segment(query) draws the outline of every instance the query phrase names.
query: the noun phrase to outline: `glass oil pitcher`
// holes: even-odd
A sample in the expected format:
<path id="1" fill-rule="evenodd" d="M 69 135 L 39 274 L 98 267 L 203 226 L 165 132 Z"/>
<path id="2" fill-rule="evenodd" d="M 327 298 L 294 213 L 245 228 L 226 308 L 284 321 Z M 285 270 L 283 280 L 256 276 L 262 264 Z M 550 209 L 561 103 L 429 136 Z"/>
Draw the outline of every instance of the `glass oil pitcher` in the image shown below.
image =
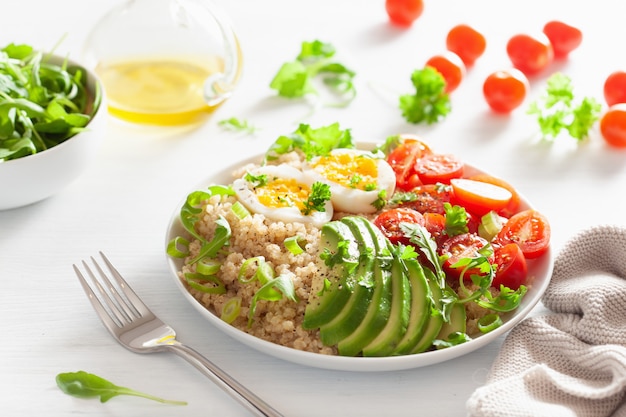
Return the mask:
<path id="1" fill-rule="evenodd" d="M 94 69 L 103 82 L 110 114 L 129 122 L 159 125 L 178 125 L 199 123 L 232 94 L 240 77 L 242 69 L 242 54 L 236 34 L 228 18 L 218 6 L 209 0 L 127 0 L 106 14 L 96 25 L 86 40 L 83 55 L 84 63 Z"/>

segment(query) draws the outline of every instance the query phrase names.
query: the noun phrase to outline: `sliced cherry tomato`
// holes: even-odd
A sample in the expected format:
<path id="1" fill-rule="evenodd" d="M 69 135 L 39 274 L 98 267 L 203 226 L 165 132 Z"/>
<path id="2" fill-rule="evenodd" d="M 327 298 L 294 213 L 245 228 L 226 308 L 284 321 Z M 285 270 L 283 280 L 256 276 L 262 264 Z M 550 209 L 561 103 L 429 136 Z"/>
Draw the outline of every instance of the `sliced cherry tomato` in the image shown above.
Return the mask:
<path id="1" fill-rule="evenodd" d="M 540 256 L 548 250 L 550 244 L 551 230 L 548 220 L 544 215 L 537 211 L 532 209 L 528 209 L 520 212 L 511 217 L 505 224 L 494 240 L 500 245 L 503 246 L 510 243 L 516 243 L 520 248 L 527 259 L 532 259 Z"/>
<path id="2" fill-rule="evenodd" d="M 441 184 L 423 184 L 412 189 L 411 192 L 415 194 L 416 199 L 413 201 L 403 203 L 403 206 L 411 208 L 424 214 L 429 212 L 443 214 L 445 213 L 444 207 L 444 203 L 450 202 L 450 194 L 451 188 L 449 185 Z"/>
<path id="3" fill-rule="evenodd" d="M 541 33 L 535 36 L 525 34 L 517 34 L 510 38 L 506 46 L 507 53 L 514 67 L 526 74 L 527 76 L 536 74 L 547 68 L 552 62 L 554 58 L 554 54 L 552 46 L 548 38 L 545 34 Z"/>
<path id="4" fill-rule="evenodd" d="M 453 192 L 453 202 L 466 208 L 466 210 L 479 216 L 482 216 L 492 210 L 497 212 L 505 207 L 509 202 L 512 196 L 511 192 L 505 188 L 489 183 L 463 178 L 457 178 L 450 181 Z"/>
<path id="5" fill-rule="evenodd" d="M 526 259 L 520 247 L 517 244 L 511 243 L 500 247 L 495 247 L 494 251 L 495 275 L 492 286 L 499 289 L 501 284 L 513 290 L 517 290 L 526 281 L 528 272 Z"/>
<path id="6" fill-rule="evenodd" d="M 489 243 L 486 240 L 476 234 L 470 233 L 466 233 L 451 237 L 443 242 L 440 247 L 440 254 L 449 256 L 444 262 L 443 269 L 450 277 L 459 278 L 463 268 L 451 267 L 463 258 L 474 258 L 479 256 L 479 250 Z M 477 274 L 479 271 L 471 269 L 465 272 L 464 279 L 469 280 L 472 274 Z M 492 254 L 489 260 L 491 264 L 495 259 Z"/>
<path id="7" fill-rule="evenodd" d="M 410 244 L 409 239 L 404 234 L 399 225 L 404 222 L 408 223 L 417 224 L 424 226 L 425 222 L 424 218 L 420 212 L 407 208 L 393 208 L 381 213 L 375 218 L 374 223 L 393 244 L 402 243 L 406 245 Z"/>
<path id="8" fill-rule="evenodd" d="M 484 36 L 474 28 L 466 24 L 460 24 L 454 27 L 447 33 L 446 42 L 447 49 L 457 54 L 462 60 L 466 66 L 471 66 L 484 52 L 486 48 L 486 41 Z"/>
<path id="9" fill-rule="evenodd" d="M 425 155 L 432 153 L 430 147 L 416 136 L 415 135 L 401 135 L 402 143 L 393 150 L 387 157 L 387 161 L 395 172 L 396 176 L 396 185 L 400 190 L 408 191 L 421 183 L 414 169 L 415 161 Z"/>
<path id="10" fill-rule="evenodd" d="M 448 51 L 443 54 L 433 56 L 424 64 L 438 71 L 443 77 L 446 83 L 445 90 L 448 94 L 455 90 L 461 83 L 465 76 L 466 71 L 464 63 L 458 55 L 450 51 Z"/>
<path id="11" fill-rule="evenodd" d="M 581 30 L 575 27 L 558 20 L 554 20 L 544 24 L 543 32 L 549 39 L 553 49 L 555 58 L 563 59 L 567 57 L 569 53 L 577 48 L 582 42 L 582 34 Z"/>
<path id="12" fill-rule="evenodd" d="M 507 182 L 503 180 L 493 176 L 486 174 L 478 174 L 469 177 L 469 179 L 488 183 L 496 185 L 506 189 L 511 193 L 511 198 L 508 204 L 503 208 L 497 211 L 500 215 L 508 218 L 519 211 L 519 207 L 521 202 L 520 196 L 514 187 Z"/>
<path id="13" fill-rule="evenodd" d="M 402 27 L 410 27 L 414 21 L 421 16 L 424 6 L 422 0 L 386 0 L 385 5 L 387 13 L 392 24 Z"/>
<path id="14" fill-rule="evenodd" d="M 626 148 L 626 103 L 620 103 L 612 106 L 602 115 L 600 122 L 600 131 L 603 138 L 610 146 L 622 149 Z"/>
<path id="15" fill-rule="evenodd" d="M 464 164 L 457 156 L 450 154 L 436 154 L 432 153 L 417 160 L 415 164 L 415 169 L 421 181 L 425 184 L 433 184 L 438 183 L 449 184 L 451 179 L 462 177 L 464 169 Z"/>
<path id="16" fill-rule="evenodd" d="M 609 75 L 605 81 L 603 88 L 604 98 L 609 107 L 619 103 L 626 103 L 626 71 L 615 71 Z"/>
<path id="17" fill-rule="evenodd" d="M 529 83 L 527 78 L 522 72 L 514 68 L 513 69 L 497 71 L 490 74 L 485 80 L 483 87 L 483 94 L 486 101 L 489 106 L 494 112 L 501 113 L 509 113 L 520 106 L 526 97 L 529 87 Z"/>
<path id="18" fill-rule="evenodd" d="M 425 212 L 423 216 L 425 223 L 425 227 L 437 244 L 438 247 L 447 237 L 445 233 L 445 226 L 446 222 L 444 214 L 429 212 Z"/>

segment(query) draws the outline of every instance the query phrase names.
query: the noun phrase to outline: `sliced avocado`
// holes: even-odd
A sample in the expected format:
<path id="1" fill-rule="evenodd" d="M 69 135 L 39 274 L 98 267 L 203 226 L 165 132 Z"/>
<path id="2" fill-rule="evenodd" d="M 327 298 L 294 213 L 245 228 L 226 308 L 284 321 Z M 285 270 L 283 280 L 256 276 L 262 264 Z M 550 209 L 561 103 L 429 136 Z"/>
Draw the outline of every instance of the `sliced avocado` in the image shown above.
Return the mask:
<path id="1" fill-rule="evenodd" d="M 343 261 L 337 261 L 330 270 L 329 276 L 318 276 L 317 281 L 313 283 L 303 321 L 303 329 L 315 329 L 333 319 L 342 309 L 350 297 L 353 283 L 350 279 L 359 261 L 360 252 L 358 243 L 354 235 L 348 226 L 338 221 L 333 221 L 324 225 L 321 230 L 321 250 L 329 252 L 331 256 L 343 257 Z M 330 283 L 325 289 L 326 282 Z"/>
<path id="2" fill-rule="evenodd" d="M 444 323 L 444 317 L 440 314 L 433 313 L 433 309 L 440 310 L 441 304 L 442 290 L 437 281 L 434 275 L 430 269 L 424 268 L 427 277 L 433 304 L 431 307 L 429 316 L 425 325 L 424 331 L 412 350 L 410 352 L 411 354 L 424 352 L 432 346 L 433 342 L 438 335 Z"/>
<path id="3" fill-rule="evenodd" d="M 396 258 L 392 260 L 391 275 L 391 289 L 392 293 L 391 304 L 389 319 L 386 325 L 378 335 L 368 345 L 363 348 L 363 356 L 388 356 L 394 351 L 406 332 L 409 320 L 411 305 L 411 288 L 408 277 L 404 269 L 403 263 L 400 259 Z"/>
<path id="4" fill-rule="evenodd" d="M 415 347 L 420 340 L 426 326 L 425 325 L 430 318 L 431 310 L 431 291 L 423 268 L 417 260 L 408 260 L 404 262 L 407 268 L 409 283 L 410 281 L 411 298 L 409 322 L 404 336 L 398 343 L 396 349 L 391 353 L 394 355 L 404 355 L 410 353 Z"/>
<path id="5" fill-rule="evenodd" d="M 376 259 L 374 266 L 374 293 L 365 317 L 355 331 L 338 343 L 338 351 L 341 356 L 355 356 L 379 334 L 385 326 L 389 318 L 391 306 L 391 272 L 382 268 L 380 260 Z"/>
<path id="6" fill-rule="evenodd" d="M 465 305 L 457 302 L 452 307 L 450 314 L 450 320 L 444 323 L 436 339 L 444 340 L 448 340 L 450 334 L 457 332 L 464 333 L 466 332 L 466 314 Z"/>

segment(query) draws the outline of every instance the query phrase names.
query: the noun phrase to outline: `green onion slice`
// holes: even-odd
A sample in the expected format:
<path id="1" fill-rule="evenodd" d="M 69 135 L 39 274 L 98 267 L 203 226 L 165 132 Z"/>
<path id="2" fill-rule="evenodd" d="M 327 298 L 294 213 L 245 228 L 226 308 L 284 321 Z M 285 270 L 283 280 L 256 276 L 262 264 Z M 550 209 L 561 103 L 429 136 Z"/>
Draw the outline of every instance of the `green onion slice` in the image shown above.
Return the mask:
<path id="1" fill-rule="evenodd" d="M 184 276 L 187 283 L 190 287 L 194 289 L 205 293 L 216 294 L 222 294 L 226 293 L 226 289 L 224 284 L 217 276 L 213 275 L 205 275 L 198 273 L 186 273 Z"/>
<path id="2" fill-rule="evenodd" d="M 203 275 L 214 275 L 218 273 L 220 269 L 222 263 L 215 259 L 205 258 L 201 260 L 196 264 L 196 271 Z"/>
<path id="3" fill-rule="evenodd" d="M 241 308 L 242 299 L 239 297 L 233 297 L 226 302 L 223 306 L 220 318 L 227 323 L 231 324 L 238 316 L 240 312 Z"/>
<path id="4" fill-rule="evenodd" d="M 238 201 L 231 206 L 232 213 L 233 212 L 239 219 L 243 219 L 250 215 L 250 212 Z"/>
<path id="5" fill-rule="evenodd" d="M 178 236 L 173 239 L 168 243 L 167 248 L 167 255 L 177 258 L 183 258 L 189 255 L 189 246 L 190 242 L 186 239 L 182 237 Z"/>
<path id="6" fill-rule="evenodd" d="M 483 333 L 488 333 L 492 331 L 501 326 L 503 322 L 499 314 L 493 313 L 484 316 L 480 318 L 477 322 L 477 326 L 479 330 Z"/>
<path id="7" fill-rule="evenodd" d="M 298 255 L 304 252 L 302 245 L 306 243 L 306 241 L 303 237 L 299 235 L 295 235 L 287 238 L 284 241 L 284 246 L 294 255 Z"/>

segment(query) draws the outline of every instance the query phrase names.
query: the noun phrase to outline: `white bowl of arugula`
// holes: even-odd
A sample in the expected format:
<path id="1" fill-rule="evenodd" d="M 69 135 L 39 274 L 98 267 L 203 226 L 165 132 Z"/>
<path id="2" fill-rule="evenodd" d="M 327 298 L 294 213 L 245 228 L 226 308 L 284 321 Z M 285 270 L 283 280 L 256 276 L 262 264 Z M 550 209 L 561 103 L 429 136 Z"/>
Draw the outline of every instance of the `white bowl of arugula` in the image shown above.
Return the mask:
<path id="1" fill-rule="evenodd" d="M 40 201 L 58 192 L 78 177 L 93 160 L 102 140 L 106 113 L 103 103 L 103 90 L 98 77 L 77 63 L 64 57 L 38 51 L 28 45 L 10 44 L 0 49 L 0 210 L 16 208 Z"/>

